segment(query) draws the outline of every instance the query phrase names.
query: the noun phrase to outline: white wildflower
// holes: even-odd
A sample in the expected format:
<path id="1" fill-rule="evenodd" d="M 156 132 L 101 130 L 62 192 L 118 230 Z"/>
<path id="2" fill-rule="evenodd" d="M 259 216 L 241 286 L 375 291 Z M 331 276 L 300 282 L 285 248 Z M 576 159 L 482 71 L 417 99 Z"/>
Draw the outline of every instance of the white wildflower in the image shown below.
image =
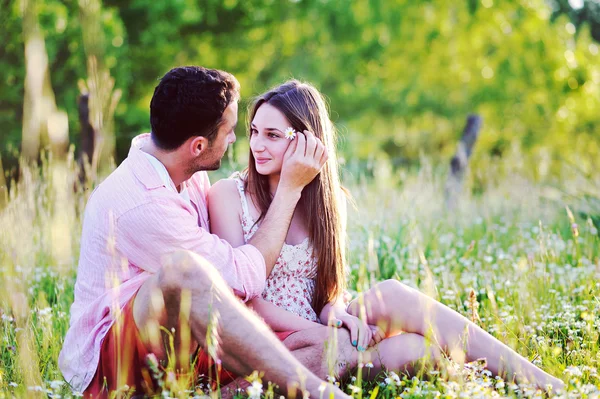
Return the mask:
<path id="1" fill-rule="evenodd" d="M 568 366 L 564 371 L 563 373 L 565 374 L 569 374 L 578 377 L 583 375 L 583 374 L 580 368 L 576 366 Z"/>
<path id="2" fill-rule="evenodd" d="M 262 389 L 262 383 L 258 381 L 254 381 L 251 386 L 247 387 L 247 392 L 249 396 L 250 399 L 260 399 L 263 390 Z"/>
<path id="3" fill-rule="evenodd" d="M 14 318 L 5 314 L 2 314 L 1 318 L 3 321 L 12 322 L 14 321 Z"/>
<path id="4" fill-rule="evenodd" d="M 289 127 L 285 129 L 284 134 L 285 138 L 286 138 L 290 140 L 294 140 L 295 138 L 297 133 L 296 132 L 292 127 Z"/>

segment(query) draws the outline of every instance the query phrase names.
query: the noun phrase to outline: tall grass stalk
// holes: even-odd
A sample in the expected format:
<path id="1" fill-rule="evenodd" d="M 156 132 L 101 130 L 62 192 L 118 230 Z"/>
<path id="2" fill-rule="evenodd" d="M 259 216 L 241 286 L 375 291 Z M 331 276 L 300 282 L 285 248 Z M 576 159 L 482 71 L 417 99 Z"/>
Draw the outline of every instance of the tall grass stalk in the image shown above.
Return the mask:
<path id="1" fill-rule="evenodd" d="M 394 278 L 419 289 L 476 321 L 482 327 L 549 372 L 569 382 L 569 395 L 598 395 L 599 327 L 600 250 L 598 232 L 588 206 L 585 214 L 578 211 L 589 198 L 589 187 L 582 184 L 581 176 L 561 176 L 562 185 L 533 182 L 523 171 L 491 172 L 484 188 L 473 196 L 471 181 L 457 209 L 451 213 L 446 210 L 442 196 L 446 171 L 430 166 L 425 160 L 417 173 L 396 172 L 384 162 L 376 163 L 369 178 L 358 175 L 346 181 L 357 203 L 349 218 L 351 292 L 361 292 L 379 280 Z M 0 397 L 72 396 L 58 369 L 57 359 L 68 324 L 77 264 L 83 209 L 90 191 L 78 182 L 78 170 L 71 154 L 66 161 L 59 161 L 47 154 L 39 166 L 22 163 L 19 181 L 11 183 L 0 213 Z M 353 377 L 341 383 L 343 388 L 357 397 L 456 397 L 460 395 L 487 397 L 540 396 L 532 387 L 519 386 L 487 374 L 478 364 L 448 363 L 439 368 L 423 367 L 414 379 L 390 370 L 375 382 L 366 381 L 370 370 L 365 363 Z M 206 387 L 172 384 L 171 397 L 189 397 L 201 394 Z M 598 177 L 590 176 L 587 181 L 591 184 Z M 265 394 L 272 395 L 264 382 Z M 218 392 L 207 392 L 217 398 Z"/>

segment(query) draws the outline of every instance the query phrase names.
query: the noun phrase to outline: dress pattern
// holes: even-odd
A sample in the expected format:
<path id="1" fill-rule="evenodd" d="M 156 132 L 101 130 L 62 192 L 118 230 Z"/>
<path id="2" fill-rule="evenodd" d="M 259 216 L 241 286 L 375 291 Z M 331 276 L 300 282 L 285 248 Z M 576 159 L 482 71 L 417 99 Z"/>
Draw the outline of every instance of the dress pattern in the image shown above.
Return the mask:
<path id="1" fill-rule="evenodd" d="M 314 293 L 317 267 L 316 259 L 313 255 L 313 249 L 307 237 L 303 242 L 297 245 L 289 245 L 284 243 L 281 252 L 271 273 L 266 281 L 266 287 L 262 294 L 263 299 L 273 304 L 310 321 L 320 322 L 311 305 Z M 250 214 L 244 188 L 244 181 L 241 173 L 237 172 L 230 176 L 236 183 L 240 196 L 242 208 L 242 220 L 241 220 L 245 244 L 249 241 L 258 228 Z"/>

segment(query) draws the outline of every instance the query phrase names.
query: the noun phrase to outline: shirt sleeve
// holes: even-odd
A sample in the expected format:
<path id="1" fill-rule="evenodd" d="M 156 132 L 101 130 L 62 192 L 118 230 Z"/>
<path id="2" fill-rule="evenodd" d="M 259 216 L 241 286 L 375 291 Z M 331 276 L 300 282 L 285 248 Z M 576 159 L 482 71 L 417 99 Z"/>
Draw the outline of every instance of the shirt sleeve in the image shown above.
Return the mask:
<path id="1" fill-rule="evenodd" d="M 117 225 L 117 235 L 116 240 L 117 250 L 132 264 L 151 273 L 157 273 L 161 266 L 161 260 L 164 256 L 181 249 L 189 250 L 203 257 L 214 266 L 237 296 L 246 301 L 260 295 L 264 289 L 266 278 L 266 267 L 263 255 L 253 245 L 246 245 L 236 248 L 198 225 L 198 221 L 196 215 L 183 207 L 170 202 L 153 201 L 130 210 L 118 218 Z"/>

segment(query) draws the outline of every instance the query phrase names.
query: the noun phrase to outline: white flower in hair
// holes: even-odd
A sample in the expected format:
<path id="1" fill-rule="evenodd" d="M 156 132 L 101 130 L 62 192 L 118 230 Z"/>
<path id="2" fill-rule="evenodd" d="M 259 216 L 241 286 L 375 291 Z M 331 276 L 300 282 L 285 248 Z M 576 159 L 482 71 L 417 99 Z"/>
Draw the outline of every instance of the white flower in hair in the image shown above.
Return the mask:
<path id="1" fill-rule="evenodd" d="M 284 132 L 285 139 L 286 138 L 290 140 L 294 140 L 296 136 L 297 133 L 296 132 L 292 127 L 288 127 Z"/>

